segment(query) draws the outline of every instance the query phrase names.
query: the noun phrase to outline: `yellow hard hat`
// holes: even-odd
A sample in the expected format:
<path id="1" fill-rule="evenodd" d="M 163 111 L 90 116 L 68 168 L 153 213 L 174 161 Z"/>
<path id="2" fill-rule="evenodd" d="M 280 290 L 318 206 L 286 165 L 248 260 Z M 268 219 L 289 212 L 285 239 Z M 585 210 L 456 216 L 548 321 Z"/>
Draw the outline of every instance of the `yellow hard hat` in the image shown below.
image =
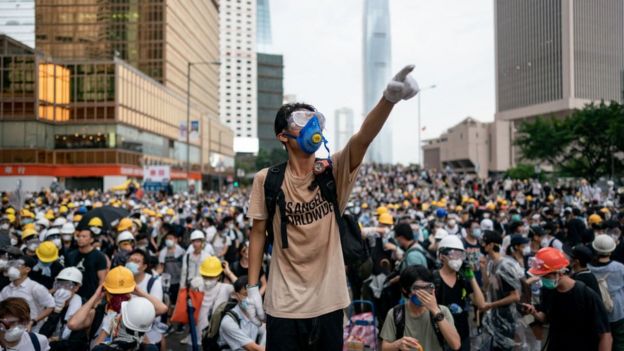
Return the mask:
<path id="1" fill-rule="evenodd" d="M 15 215 L 16 212 L 14 208 L 7 208 L 5 211 L 6 214 L 11 214 Z"/>
<path id="2" fill-rule="evenodd" d="M 54 220 L 55 216 L 54 217 L 54 212 L 52 210 L 48 210 L 45 215 L 45 218 L 51 221 Z"/>
<path id="3" fill-rule="evenodd" d="M 489 210 L 494 210 L 496 209 L 496 205 L 494 203 L 490 202 L 489 201 L 486 205 L 486 209 Z"/>
<path id="4" fill-rule="evenodd" d="M 168 210 L 167 208 L 166 215 L 170 216 L 174 216 L 175 214 L 174 210 L 170 208 Z"/>
<path id="5" fill-rule="evenodd" d="M 128 230 L 132 227 L 132 220 L 129 218 L 126 217 L 121 219 L 117 227 L 117 231 L 120 232 Z"/>
<path id="6" fill-rule="evenodd" d="M 20 215 L 23 218 L 33 218 L 35 217 L 33 213 L 30 211 L 26 209 L 22 209 Z"/>
<path id="7" fill-rule="evenodd" d="M 217 277 L 223 272 L 223 268 L 221 262 L 218 258 L 214 256 L 210 256 L 204 260 L 201 264 L 199 269 L 200 275 L 207 277 Z"/>
<path id="8" fill-rule="evenodd" d="M 393 225 L 394 223 L 394 221 L 392 215 L 388 213 L 382 213 L 379 217 L 379 223 L 389 225 Z"/>
<path id="9" fill-rule="evenodd" d="M 530 195 L 527 195 L 526 197 L 526 201 L 531 202 L 533 199 L 534 198 Z"/>
<path id="10" fill-rule="evenodd" d="M 98 201 L 99 202 L 95 202 L 92 206 L 92 208 L 98 208 L 103 206 L 102 202 Z"/>
<path id="11" fill-rule="evenodd" d="M 81 218 L 82 220 L 82 215 L 78 214 L 77 214 L 73 216 L 72 221 L 75 222 L 80 222 Z"/>
<path id="12" fill-rule="evenodd" d="M 421 206 L 422 211 L 428 211 L 430 206 L 428 203 L 423 203 Z"/>
<path id="13" fill-rule="evenodd" d="M 380 215 L 388 212 L 388 208 L 384 206 L 381 206 L 376 209 L 376 212 L 379 217 Z"/>
<path id="14" fill-rule="evenodd" d="M 553 202 L 555 198 L 554 197 L 551 193 L 550 195 L 548 195 L 547 199 L 549 202 Z"/>
<path id="15" fill-rule="evenodd" d="M 91 227 L 103 227 L 103 223 L 101 219 L 98 217 L 94 217 L 88 222 L 88 226 Z"/>
<path id="16" fill-rule="evenodd" d="M 68 210 L 67 206 L 60 206 L 59 211 L 60 214 L 64 214 L 68 212 Z"/>
<path id="17" fill-rule="evenodd" d="M 602 223 L 602 218 L 600 215 L 596 214 L 591 214 L 588 219 L 588 223 L 591 225 L 595 224 L 599 224 Z"/>
<path id="18" fill-rule="evenodd" d="M 455 211 L 457 212 L 461 212 L 463 211 L 463 207 L 459 205 L 455 207 Z"/>
<path id="19" fill-rule="evenodd" d="M 369 206 L 368 203 L 363 203 L 361 206 L 362 209 L 368 209 Z"/>
<path id="20" fill-rule="evenodd" d="M 7 214 L 7 217 L 10 223 L 14 223 L 16 218 L 14 214 Z"/>
<path id="21" fill-rule="evenodd" d="M 606 214 L 610 212 L 608 208 L 604 207 L 600 209 L 601 214 L 602 213 L 605 213 Z"/>
<path id="22" fill-rule="evenodd" d="M 126 294 L 130 293 L 134 291 L 136 285 L 133 273 L 127 268 L 123 266 L 117 266 L 109 271 L 106 275 L 103 285 L 107 292 L 114 294 Z"/>
<path id="23" fill-rule="evenodd" d="M 56 245 L 51 241 L 45 241 L 41 243 L 35 251 L 36 255 L 41 262 L 45 263 L 49 263 L 58 260 L 58 249 Z"/>
<path id="24" fill-rule="evenodd" d="M 33 223 L 28 223 L 23 225 L 22 230 L 33 229 L 35 229 L 35 224 Z"/>
<path id="25" fill-rule="evenodd" d="M 22 235 L 21 237 L 22 241 L 24 241 L 28 238 L 34 236 L 35 236 L 38 234 L 36 230 L 33 228 L 27 228 L 22 231 Z"/>
<path id="26" fill-rule="evenodd" d="M 68 208 L 72 209 L 76 207 L 77 207 L 75 202 L 71 202 L 67 205 L 68 207 Z"/>

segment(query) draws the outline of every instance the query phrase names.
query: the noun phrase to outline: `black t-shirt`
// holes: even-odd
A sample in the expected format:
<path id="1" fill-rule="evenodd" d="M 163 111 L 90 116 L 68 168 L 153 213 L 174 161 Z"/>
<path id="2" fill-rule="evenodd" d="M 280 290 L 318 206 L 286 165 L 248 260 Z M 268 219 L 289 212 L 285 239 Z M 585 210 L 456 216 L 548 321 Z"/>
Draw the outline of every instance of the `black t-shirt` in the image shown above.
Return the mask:
<path id="1" fill-rule="evenodd" d="M 44 286 L 49 290 L 53 288 L 55 278 L 64 267 L 60 264 L 58 260 L 53 262 L 50 266 L 50 271 L 51 275 L 47 276 L 43 274 L 41 269 L 37 268 L 38 267 L 33 268 L 29 274 L 29 278 L 34 281 L 39 283 Z"/>
<path id="2" fill-rule="evenodd" d="M 577 272 L 572 275 L 572 278 L 578 281 L 582 281 L 586 286 L 590 288 L 600 296 L 600 292 L 598 283 L 596 278 L 593 273 L 589 270 L 585 270 L 583 271 Z"/>
<path id="3" fill-rule="evenodd" d="M 547 349 L 551 351 L 566 350 L 580 350 L 589 351 L 598 350 L 599 336 L 610 331 L 608 317 L 599 296 L 582 282 L 577 281 L 572 289 L 564 293 L 554 290 L 550 304 L 546 314 L 550 324 L 549 339 Z"/>
<path id="4" fill-rule="evenodd" d="M 469 283 L 458 275 L 456 282 L 453 287 L 448 286 L 446 282 L 442 278 L 439 271 L 434 271 L 434 279 L 436 298 L 438 304 L 448 307 L 453 316 L 455 326 L 462 340 L 469 337 L 469 329 L 467 308 L 470 300 L 469 296 L 472 292 L 472 289 Z"/>
<path id="5" fill-rule="evenodd" d="M 105 256 L 99 251 L 94 249 L 85 255 L 76 250 L 72 251 L 68 254 L 66 265 L 68 267 L 74 266 L 82 272 L 83 276 L 83 282 L 78 292 L 81 297 L 88 300 L 95 292 L 99 284 L 99 280 L 97 272 L 101 270 L 106 270 L 107 266 L 107 262 Z"/>

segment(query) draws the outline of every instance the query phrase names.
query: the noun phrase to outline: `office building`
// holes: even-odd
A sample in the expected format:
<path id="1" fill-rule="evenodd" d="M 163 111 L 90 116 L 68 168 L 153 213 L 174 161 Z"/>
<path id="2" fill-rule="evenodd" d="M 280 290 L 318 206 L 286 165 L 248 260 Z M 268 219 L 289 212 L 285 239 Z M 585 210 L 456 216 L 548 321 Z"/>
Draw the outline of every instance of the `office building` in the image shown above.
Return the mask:
<path id="1" fill-rule="evenodd" d="M 268 53 L 272 52 L 272 38 L 271 21 L 269 0 L 257 0 L 257 51 L 259 52 Z"/>
<path id="2" fill-rule="evenodd" d="M 372 109 L 379 100 L 391 76 L 391 46 L 389 0 L 365 0 L 364 11 L 363 45 L 364 101 L 363 110 L 365 114 Z M 366 157 L 367 162 L 380 163 L 393 163 L 393 153 L 392 122 L 390 118 L 369 148 Z"/>
<path id="3" fill-rule="evenodd" d="M 266 150 L 283 147 L 276 139 L 274 131 L 274 123 L 276 114 L 282 104 L 283 94 L 283 56 L 263 53 L 258 53 L 257 56 L 257 90 L 257 115 L 259 147 Z"/>
<path id="4" fill-rule="evenodd" d="M 35 0 L 0 0 L 0 34 L 4 34 L 33 48 L 35 45 Z"/>
<path id="5" fill-rule="evenodd" d="M 344 107 L 339 109 L 335 110 L 334 117 L 334 139 L 332 145 L 335 150 L 340 150 L 344 148 L 351 137 L 354 133 L 354 113 L 352 109 Z"/>
<path id="6" fill-rule="evenodd" d="M 235 0 L 221 0 L 220 5 L 220 36 L 221 64 L 220 87 L 220 115 L 221 121 L 231 128 L 235 134 L 234 148 L 236 152 L 249 153 L 258 153 L 257 94 L 256 16 L 256 0 L 239 1 Z"/>

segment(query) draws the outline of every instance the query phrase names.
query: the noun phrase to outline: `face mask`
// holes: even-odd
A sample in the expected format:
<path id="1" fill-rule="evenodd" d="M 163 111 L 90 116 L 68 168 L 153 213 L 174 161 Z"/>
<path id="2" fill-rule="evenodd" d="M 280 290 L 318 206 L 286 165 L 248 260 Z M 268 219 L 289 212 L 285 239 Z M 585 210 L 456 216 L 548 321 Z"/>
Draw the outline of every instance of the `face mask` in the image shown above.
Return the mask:
<path id="1" fill-rule="evenodd" d="M 165 240 L 165 244 L 167 248 L 172 248 L 175 244 L 173 240 Z"/>
<path id="2" fill-rule="evenodd" d="M 72 237 L 72 235 L 70 234 L 66 234 L 62 235 L 62 240 L 67 242 L 71 241 Z"/>
<path id="3" fill-rule="evenodd" d="M 5 269 L 7 267 L 8 261 L 4 259 L 0 259 L 0 270 L 3 269 Z"/>
<path id="4" fill-rule="evenodd" d="M 217 285 L 218 281 L 215 279 L 206 279 L 204 282 L 205 289 L 208 290 L 209 290 L 213 288 Z"/>
<path id="5" fill-rule="evenodd" d="M 20 278 L 21 274 L 20 270 L 18 268 L 14 267 L 9 267 L 5 274 L 10 281 L 14 281 Z"/>
<path id="6" fill-rule="evenodd" d="M 97 227 L 90 227 L 90 229 L 95 235 L 99 235 L 101 232 L 101 228 Z"/>
<path id="7" fill-rule="evenodd" d="M 11 226 L 7 223 L 2 223 L 4 224 L 0 224 L 0 230 L 8 230 L 10 227 Z"/>
<path id="8" fill-rule="evenodd" d="M 40 243 L 34 242 L 29 244 L 28 243 L 27 248 L 28 250 L 33 252 L 38 248 L 39 244 Z"/>
<path id="9" fill-rule="evenodd" d="M 234 224 L 230 223 L 229 225 L 228 223 L 228 228 L 230 229 L 234 229 Z"/>
<path id="10" fill-rule="evenodd" d="M 558 284 L 558 280 L 556 279 L 545 278 L 541 278 L 541 282 L 543 287 L 547 289 L 555 289 Z"/>
<path id="11" fill-rule="evenodd" d="M 531 254 L 531 248 L 529 246 L 525 246 L 522 250 L 522 254 L 525 256 L 527 256 Z"/>
<path id="12" fill-rule="evenodd" d="M 56 247 L 60 249 L 62 245 L 62 242 L 60 238 L 56 238 L 58 239 L 53 239 L 52 241 L 56 246 Z"/>
<path id="13" fill-rule="evenodd" d="M 411 295 L 410 297 L 410 301 L 416 306 L 422 306 L 422 302 L 420 301 L 416 295 Z"/>
<path id="14" fill-rule="evenodd" d="M 18 242 L 19 241 L 15 238 L 11 238 L 10 241 L 12 246 L 17 246 Z"/>
<path id="15" fill-rule="evenodd" d="M 142 244 L 144 245 L 137 245 L 137 249 L 142 249 L 140 250 L 146 251 L 148 247 L 148 245 L 146 244 Z"/>
<path id="16" fill-rule="evenodd" d="M 472 230 L 472 236 L 477 239 L 481 239 L 482 237 L 482 233 L 481 229 L 477 228 L 476 228 Z"/>
<path id="17" fill-rule="evenodd" d="M 448 260 L 448 264 L 450 268 L 457 272 L 459 271 L 463 263 L 463 260 L 459 259 L 455 259 L 453 260 Z"/>
<path id="18" fill-rule="evenodd" d="M 139 265 L 134 262 L 127 262 L 125 265 L 125 267 L 131 271 L 135 275 L 139 273 Z"/>
<path id="19" fill-rule="evenodd" d="M 322 134 L 322 130 L 317 116 L 315 114 L 306 124 L 300 131 L 298 138 L 288 133 L 284 133 L 284 135 L 292 139 L 295 139 L 303 152 L 310 155 L 315 153 L 320 147 L 322 142 L 326 142 L 326 141 Z"/>
<path id="20" fill-rule="evenodd" d="M 171 217 L 167 216 L 163 218 L 164 222 L 169 222 L 171 221 Z"/>
<path id="21" fill-rule="evenodd" d="M 121 303 L 127 301 L 131 298 L 129 294 L 124 294 L 122 295 L 107 295 L 108 305 L 109 309 L 119 313 L 121 309 Z"/>
<path id="22" fill-rule="evenodd" d="M 4 340 L 11 343 L 20 340 L 23 334 L 26 330 L 26 327 L 22 325 L 17 325 L 5 331 L 4 336 Z"/>

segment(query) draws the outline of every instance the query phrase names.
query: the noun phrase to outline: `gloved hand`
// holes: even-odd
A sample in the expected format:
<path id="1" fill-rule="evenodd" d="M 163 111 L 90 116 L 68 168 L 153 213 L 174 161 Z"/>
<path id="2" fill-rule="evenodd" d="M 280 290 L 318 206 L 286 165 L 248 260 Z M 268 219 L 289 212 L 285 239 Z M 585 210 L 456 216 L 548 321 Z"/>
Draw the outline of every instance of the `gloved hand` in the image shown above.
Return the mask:
<path id="1" fill-rule="evenodd" d="M 463 264 L 465 265 L 461 268 L 461 273 L 464 278 L 464 279 L 469 280 L 473 279 L 475 277 L 474 272 L 471 266 L 467 264 Z"/>
<path id="2" fill-rule="evenodd" d="M 190 286 L 191 288 L 196 290 L 200 290 L 204 283 L 203 278 L 198 276 L 199 277 L 194 277 L 190 282 Z"/>
<path id="3" fill-rule="evenodd" d="M 409 74 L 414 69 L 414 65 L 409 65 L 404 67 L 401 71 L 396 74 L 388 84 L 383 94 L 384 98 L 392 103 L 396 103 L 402 99 L 407 100 L 415 96 L 420 90 L 417 83 Z"/>
<path id="4" fill-rule="evenodd" d="M 58 289 L 54 294 L 55 307 L 54 311 L 58 313 L 59 312 L 64 308 L 66 301 L 72 296 L 71 292 L 65 289 Z"/>
<path id="5" fill-rule="evenodd" d="M 254 286 L 247 289 L 249 303 L 251 304 L 255 307 L 255 311 L 257 316 L 259 320 L 264 321 L 266 320 L 266 318 L 262 303 L 262 298 L 259 291 L 259 287 L 258 286 Z"/>

